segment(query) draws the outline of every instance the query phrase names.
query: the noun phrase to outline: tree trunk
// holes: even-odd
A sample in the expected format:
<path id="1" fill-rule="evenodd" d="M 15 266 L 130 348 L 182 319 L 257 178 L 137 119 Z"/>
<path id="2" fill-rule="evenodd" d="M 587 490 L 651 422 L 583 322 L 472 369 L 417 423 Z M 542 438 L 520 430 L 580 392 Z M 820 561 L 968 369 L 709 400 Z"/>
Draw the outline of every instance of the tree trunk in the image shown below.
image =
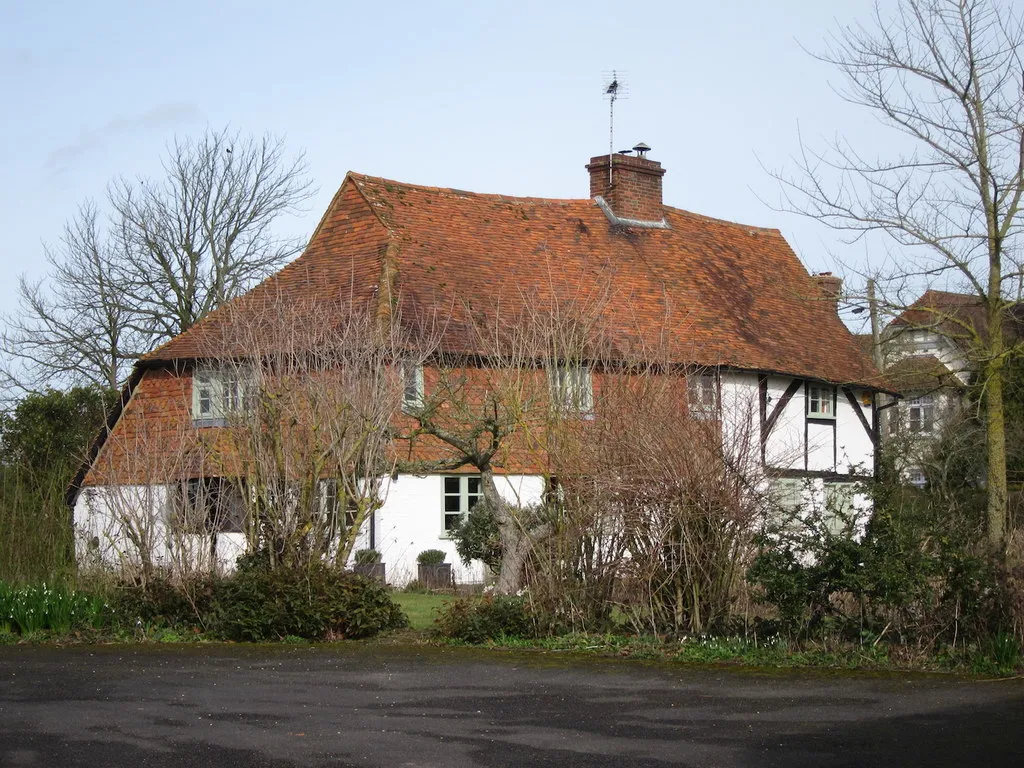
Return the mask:
<path id="1" fill-rule="evenodd" d="M 1003 367 L 1001 358 L 990 363 L 986 384 L 987 478 L 987 492 L 988 544 L 993 554 L 1001 557 L 1004 550 L 1008 497 L 1006 475 L 1006 454 L 1003 391 Z"/>
<path id="2" fill-rule="evenodd" d="M 523 536 L 519 523 L 498 491 L 494 480 L 493 469 L 488 466 L 481 469 L 481 489 L 483 498 L 491 508 L 498 526 L 502 550 L 502 559 L 496 589 L 499 594 L 514 594 L 520 590 L 522 581 L 522 572 L 525 559 Z"/>

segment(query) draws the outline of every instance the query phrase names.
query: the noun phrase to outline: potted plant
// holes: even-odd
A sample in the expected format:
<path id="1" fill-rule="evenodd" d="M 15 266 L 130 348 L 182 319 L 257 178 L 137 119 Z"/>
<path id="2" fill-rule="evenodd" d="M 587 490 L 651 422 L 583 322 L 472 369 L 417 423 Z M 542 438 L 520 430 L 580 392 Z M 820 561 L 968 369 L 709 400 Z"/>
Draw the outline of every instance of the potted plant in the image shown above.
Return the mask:
<path id="1" fill-rule="evenodd" d="M 453 584 L 451 568 L 451 564 L 445 562 L 446 555 L 444 551 L 437 549 L 430 549 L 420 552 L 417 557 L 418 571 L 418 580 L 424 585 L 430 588 L 450 588 Z"/>
<path id="2" fill-rule="evenodd" d="M 381 560 L 381 553 L 374 549 L 362 549 L 356 551 L 354 557 L 354 565 L 353 569 L 355 573 L 384 582 L 385 580 L 385 565 Z"/>

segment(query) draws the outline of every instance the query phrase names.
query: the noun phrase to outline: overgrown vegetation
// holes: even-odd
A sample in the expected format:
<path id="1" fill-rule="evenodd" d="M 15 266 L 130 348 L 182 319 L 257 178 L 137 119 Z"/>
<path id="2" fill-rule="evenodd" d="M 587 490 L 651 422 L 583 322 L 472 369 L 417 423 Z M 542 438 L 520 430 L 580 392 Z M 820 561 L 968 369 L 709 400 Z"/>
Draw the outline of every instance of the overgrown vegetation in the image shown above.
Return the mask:
<path id="1" fill-rule="evenodd" d="M 68 485 L 84 457 L 87 447 L 102 425 L 106 408 L 112 403 L 113 394 L 87 386 L 63 391 L 52 390 L 26 396 L 8 413 L 0 413 L 0 579 L 16 584 L 69 583 L 74 577 L 74 538 L 70 515 L 65 499 Z"/>

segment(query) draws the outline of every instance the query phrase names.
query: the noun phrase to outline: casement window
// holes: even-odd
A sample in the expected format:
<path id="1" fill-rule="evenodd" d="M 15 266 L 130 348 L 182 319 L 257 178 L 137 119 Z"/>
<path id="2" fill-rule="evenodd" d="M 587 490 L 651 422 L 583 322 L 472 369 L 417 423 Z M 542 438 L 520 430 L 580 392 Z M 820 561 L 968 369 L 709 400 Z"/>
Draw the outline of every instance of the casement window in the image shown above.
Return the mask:
<path id="1" fill-rule="evenodd" d="M 855 510 L 853 500 L 855 487 L 853 483 L 826 483 L 824 488 L 825 492 L 825 506 L 823 522 L 827 531 L 832 535 L 840 535 L 851 529 Z"/>
<path id="2" fill-rule="evenodd" d="M 319 506 L 323 514 L 332 520 L 342 523 L 340 530 L 347 531 L 355 525 L 358 510 L 355 500 L 349 496 L 346 500 L 344 518 L 340 520 L 340 502 L 337 479 L 319 481 L 317 488 L 317 493 L 319 501 Z"/>
<path id="3" fill-rule="evenodd" d="M 914 329 L 906 332 L 906 347 L 911 351 L 917 354 L 927 354 L 937 352 L 937 335 L 931 331 L 926 329 Z"/>
<path id="4" fill-rule="evenodd" d="M 805 484 L 803 480 L 786 478 L 774 480 L 771 491 L 771 502 L 781 516 L 789 518 L 800 513 L 805 503 L 804 493 L 805 489 Z"/>
<path id="5" fill-rule="evenodd" d="M 244 531 L 247 512 L 247 506 L 242 487 L 238 484 L 223 478 L 201 478 L 184 481 L 172 496 L 172 527 L 182 533 L 200 534 L 205 533 L 239 533 Z"/>
<path id="6" fill-rule="evenodd" d="M 402 373 L 403 395 L 402 407 L 406 412 L 420 410 L 424 404 L 424 372 L 423 365 L 406 361 L 401 366 Z"/>
<path id="7" fill-rule="evenodd" d="M 909 399 L 908 410 L 908 428 L 911 433 L 931 433 L 934 425 L 934 416 L 935 404 L 933 395 L 924 395 Z"/>
<path id="8" fill-rule="evenodd" d="M 449 536 L 453 530 L 458 527 L 469 512 L 482 498 L 481 477 L 477 475 L 448 475 L 443 477 L 443 524 L 442 535 Z"/>
<path id="9" fill-rule="evenodd" d="M 585 366 L 560 364 L 549 366 L 548 375 L 552 402 L 555 408 L 564 412 L 571 413 L 590 414 L 593 409 L 593 391 L 591 371 Z"/>
<path id="10" fill-rule="evenodd" d="M 248 406 L 251 384 L 242 368 L 202 366 L 194 370 L 192 393 L 192 414 L 194 423 L 199 426 L 224 426 L 231 417 L 245 412 Z"/>
<path id="11" fill-rule="evenodd" d="M 718 419 L 719 414 L 718 389 L 718 378 L 714 373 L 704 372 L 691 374 L 687 378 L 687 397 L 689 414 L 693 419 L 708 420 Z"/>
<path id="12" fill-rule="evenodd" d="M 927 484 L 927 477 L 923 469 L 916 467 L 912 467 L 907 470 L 907 478 L 910 484 L 918 488 L 924 488 Z"/>
<path id="13" fill-rule="evenodd" d="M 813 419 L 834 419 L 836 407 L 836 387 L 811 385 L 808 387 L 807 406 L 807 417 Z"/>

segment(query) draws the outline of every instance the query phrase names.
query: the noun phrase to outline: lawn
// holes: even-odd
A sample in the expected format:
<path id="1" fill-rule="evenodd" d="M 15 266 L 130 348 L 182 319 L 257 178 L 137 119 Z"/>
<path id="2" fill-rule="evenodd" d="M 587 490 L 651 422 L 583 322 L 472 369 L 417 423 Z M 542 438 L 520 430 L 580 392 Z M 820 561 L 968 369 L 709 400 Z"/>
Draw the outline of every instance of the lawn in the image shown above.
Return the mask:
<path id="1" fill-rule="evenodd" d="M 418 630 L 427 629 L 432 626 L 438 608 L 445 602 L 453 599 L 452 595 L 441 595 L 420 593 L 393 592 L 392 597 L 409 617 L 411 627 Z"/>

